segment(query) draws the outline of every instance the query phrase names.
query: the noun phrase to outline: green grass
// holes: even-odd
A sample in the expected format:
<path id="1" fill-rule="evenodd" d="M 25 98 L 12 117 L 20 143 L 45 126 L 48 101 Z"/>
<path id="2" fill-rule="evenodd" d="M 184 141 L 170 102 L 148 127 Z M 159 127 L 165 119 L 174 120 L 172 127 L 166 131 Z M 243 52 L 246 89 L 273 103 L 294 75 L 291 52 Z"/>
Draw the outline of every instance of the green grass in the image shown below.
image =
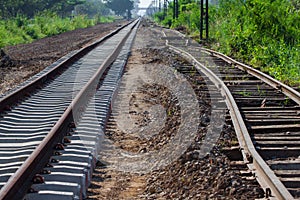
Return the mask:
<path id="1" fill-rule="evenodd" d="M 246 3 L 236 0 L 227 1 L 221 0 L 221 6 L 212 7 L 210 11 L 211 21 L 210 20 L 211 46 L 212 48 L 234 57 L 269 74 L 279 80 L 291 85 L 300 86 L 300 14 L 299 10 L 295 9 L 288 0 L 251 0 Z"/>
<path id="2" fill-rule="evenodd" d="M 13 19 L 5 20 L 0 20 L 0 48 L 12 45 L 23 43 L 29 43 L 34 40 L 42 38 L 59 34 L 68 31 L 74 30 L 80 28 L 84 28 L 96 25 L 97 23 L 110 22 L 114 21 L 114 17 L 109 17 L 97 16 L 92 19 L 86 18 L 88 17 L 82 15 L 71 18 L 62 18 L 55 14 L 51 13 L 43 13 L 36 16 L 32 19 L 24 18 L 26 17 L 19 16 Z"/>
<path id="3" fill-rule="evenodd" d="M 297 86 L 300 88 L 300 9 L 289 0 L 249 0 L 245 1 L 237 0 L 219 0 L 219 4 L 215 6 L 211 5 L 209 11 L 210 39 L 204 44 L 208 44 L 210 48 L 214 49 L 261 70 L 269 74 L 277 79 L 290 85 Z M 173 13 L 172 2 L 165 18 L 163 13 L 159 13 L 154 16 L 155 20 L 163 25 L 173 28 L 183 27 L 190 36 L 195 39 L 199 39 L 199 5 L 194 1 L 179 0 L 180 5 L 180 13 L 178 19 L 172 19 Z"/>

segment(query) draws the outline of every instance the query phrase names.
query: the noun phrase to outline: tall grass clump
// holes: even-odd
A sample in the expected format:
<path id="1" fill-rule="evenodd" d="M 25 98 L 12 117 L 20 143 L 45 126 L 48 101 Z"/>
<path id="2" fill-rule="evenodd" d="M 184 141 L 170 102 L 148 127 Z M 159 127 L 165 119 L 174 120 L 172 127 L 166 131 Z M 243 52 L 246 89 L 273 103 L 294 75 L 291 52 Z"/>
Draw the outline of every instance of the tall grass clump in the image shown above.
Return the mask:
<path id="1" fill-rule="evenodd" d="M 13 45 L 26 42 L 27 41 L 32 41 L 32 39 L 26 32 L 22 27 L 27 21 L 21 17 L 19 15 L 16 19 L 12 20 L 6 20 L 0 21 L 0 47 L 6 46 L 9 45 Z"/>
<path id="2" fill-rule="evenodd" d="M 210 47 L 226 54 L 232 56 L 241 61 L 247 63 L 268 73 L 277 79 L 292 85 L 300 85 L 300 7 L 297 0 L 249 0 L 245 1 L 239 0 L 219 0 L 217 4 L 209 6 L 209 26 L 210 34 L 209 43 Z M 184 27 L 187 33 L 198 38 L 199 28 L 199 12 L 199 1 L 191 0 L 179 0 L 180 6 L 180 13 L 178 19 L 173 19 L 173 8 L 171 3 L 166 16 L 163 12 L 154 15 L 155 20 L 162 24 L 173 28 Z"/>
<path id="3" fill-rule="evenodd" d="M 48 12 L 44 12 L 37 15 L 30 19 L 23 16 L 18 16 L 12 19 L 0 20 L 0 49 L 6 46 L 32 42 L 34 40 L 42 38 L 59 34 L 68 31 L 74 30 L 80 28 L 84 28 L 96 25 L 97 23 L 104 22 L 111 22 L 114 18 L 110 17 L 104 18 L 106 17 L 99 16 L 92 18 L 88 18 L 87 16 L 83 15 L 74 16 L 74 17 L 63 18 L 54 13 Z"/>
<path id="4" fill-rule="evenodd" d="M 210 13 L 211 19 L 210 23 L 211 27 L 211 36 L 216 42 L 212 44 L 212 47 L 227 54 L 234 56 L 241 60 L 250 64 L 255 67 L 259 68 L 280 80 L 292 85 L 300 85 L 300 58 L 299 54 L 300 46 L 300 11 L 288 0 L 251 0 L 247 1 L 231 0 L 220 0 L 218 5 L 213 8 Z"/>

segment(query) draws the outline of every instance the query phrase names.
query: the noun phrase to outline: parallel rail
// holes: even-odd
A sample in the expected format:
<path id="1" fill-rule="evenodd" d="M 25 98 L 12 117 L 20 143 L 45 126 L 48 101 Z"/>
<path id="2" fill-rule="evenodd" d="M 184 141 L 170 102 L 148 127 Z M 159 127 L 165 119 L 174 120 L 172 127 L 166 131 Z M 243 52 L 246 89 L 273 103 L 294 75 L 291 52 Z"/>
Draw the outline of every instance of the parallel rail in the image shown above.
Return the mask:
<path id="1" fill-rule="evenodd" d="M 180 54 L 192 63 L 198 70 L 209 78 L 219 90 L 221 94 L 225 99 L 241 148 L 243 159 L 256 174 L 266 190 L 266 197 L 274 196 L 279 199 L 293 199 L 298 195 L 297 191 L 292 195 L 292 189 L 288 187 L 290 180 L 280 167 L 283 163 L 287 167 L 289 163 L 282 162 L 284 156 L 279 156 L 274 159 L 273 142 L 274 138 L 283 139 L 277 135 L 268 137 L 262 134 L 268 134 L 275 124 L 267 125 L 258 113 L 266 113 L 271 116 L 285 109 L 287 114 L 284 118 L 276 119 L 268 119 L 266 123 L 277 123 L 278 130 L 283 130 L 290 135 L 290 131 L 299 132 L 299 125 L 298 114 L 300 102 L 300 94 L 295 90 L 264 74 L 257 70 L 236 61 L 218 52 L 189 45 L 189 40 L 176 33 L 165 30 L 164 37 L 167 41 L 167 47 Z M 60 109 L 65 108 L 62 112 L 51 112 L 55 121 L 47 121 L 40 119 L 41 126 L 35 131 L 46 132 L 41 135 L 37 134 L 36 137 L 43 137 L 39 140 L 34 140 L 36 144 L 29 148 L 17 149 L 21 152 L 27 152 L 28 156 L 17 171 L 13 172 L 10 178 L 0 190 L 0 199 L 22 199 L 32 185 L 33 180 L 43 182 L 43 174 L 37 175 L 42 172 L 47 174 L 47 170 L 52 166 L 45 166 L 51 158 L 55 163 L 63 151 L 70 154 L 80 150 L 80 158 L 75 158 L 80 165 L 81 160 L 89 160 L 87 164 L 96 165 L 93 157 L 97 156 L 97 147 L 84 146 L 83 142 L 75 142 L 72 146 L 71 138 L 76 140 L 81 137 L 85 139 L 88 144 L 99 140 L 99 134 L 90 133 L 90 130 L 97 130 L 99 123 L 104 126 L 110 111 L 109 106 L 122 69 L 120 65 L 124 66 L 126 62 L 120 61 L 114 69 L 112 65 L 122 51 L 122 57 L 129 52 L 128 46 L 122 50 L 124 43 L 130 43 L 134 37 L 132 31 L 136 27 L 139 21 L 135 21 L 121 38 L 117 45 L 96 70 L 90 73 L 91 77 L 87 79 L 83 87 L 79 88 L 73 99 L 68 97 L 69 93 L 60 98 L 66 98 L 66 102 L 59 104 Z M 125 26 L 115 31 L 111 34 L 71 55 L 65 60 L 42 75 L 30 81 L 24 86 L 17 89 L 0 100 L 0 112 L 4 117 L 17 109 L 16 116 L 23 112 L 25 108 L 32 104 L 29 100 L 39 88 L 43 88 L 53 80 L 60 73 L 65 74 L 69 65 L 76 63 L 82 57 L 107 39 L 119 33 Z M 244 72 L 238 71 L 234 68 L 227 68 L 235 74 L 231 74 L 209 66 L 205 62 L 205 55 L 220 57 L 219 62 L 225 62 L 240 69 Z M 294 147 L 286 138 L 282 143 L 287 146 L 278 148 L 283 154 L 287 152 L 294 158 L 298 156 L 296 143 Z M 14 137 L 6 136 L 6 130 L 11 126 L 10 122 L 1 123 L 0 116 L 0 140 L 13 140 Z M 263 94 L 257 101 L 257 96 L 247 93 L 248 89 L 253 92 L 258 82 Z M 95 109 L 102 117 L 91 122 L 90 118 L 94 116 L 89 113 Z M 68 171 L 87 171 L 73 164 L 68 167 Z M 86 173 L 80 181 L 84 182 L 90 178 L 90 171 Z M 56 199 L 68 199 L 70 193 L 64 193 Z M 9 168 L 14 170 L 17 166 L 2 167 L 0 162 L 0 172 Z M 0 143 L 0 152 L 6 152 L 8 148 Z M 72 192 L 78 185 L 74 184 L 68 186 Z M 58 148 L 58 156 L 53 156 L 53 151 Z M 35 97 L 34 101 L 39 104 L 40 96 Z M 97 101 L 97 105 L 90 102 L 93 97 Z M 40 112 L 46 111 L 47 107 L 40 107 Z M 29 120 L 18 119 L 29 125 Z M 87 185 L 84 183 L 80 191 L 85 190 Z M 74 199 L 83 199 L 82 193 Z M 35 119 L 41 117 L 32 111 L 32 115 L 36 115 Z M 65 168 L 65 165 L 57 165 L 58 168 Z M 59 96 L 50 100 L 56 102 Z M 45 95 L 50 92 L 46 89 L 43 94 Z M 295 124 L 287 124 L 296 119 Z M 286 150 L 295 148 L 291 153 Z M 30 194 L 25 197 L 30 200 Z M 221 80 L 229 77 L 228 81 Z M 86 168 L 93 168 L 93 166 L 86 166 Z M 71 82 L 66 81 L 66 86 Z M 39 198 L 44 198 L 43 193 Z M 106 99 L 102 102 L 98 99 Z M 242 86 L 237 88 L 236 84 Z M 287 105 L 281 104 L 283 101 Z M 66 146 L 71 141 L 71 145 Z M 274 166 L 279 168 L 274 170 Z M 242 90 L 243 86 L 247 89 Z M 244 71 L 251 75 L 250 77 Z M 19 130 L 14 129 L 17 133 Z M 48 191 L 50 195 L 52 191 Z"/>
<path id="2" fill-rule="evenodd" d="M 50 80 L 57 75 L 60 71 L 65 69 L 66 68 L 81 57 L 109 38 L 116 34 L 121 30 L 129 24 L 126 25 L 121 27 L 112 32 L 100 39 L 78 50 L 73 52 L 66 56 L 65 55 L 65 59 L 58 63 L 54 66 L 51 66 L 51 69 L 45 73 L 44 73 L 40 76 L 34 78 L 33 80 L 31 79 L 24 85 L 23 85 L 15 90 L 13 92 L 9 93 L 0 99 L 0 112 L 7 110 L 10 106 L 14 104 L 25 96 L 38 88 L 45 83 L 45 82 Z"/>
<path id="3" fill-rule="evenodd" d="M 4 118 L 8 109 L 9 114 L 19 107 L 16 102 L 22 103 L 25 95 L 29 96 L 29 100 L 32 93 L 37 91 L 40 86 L 43 90 L 43 84 L 47 83 L 51 84 L 51 80 L 56 76 L 58 72 L 63 73 L 62 70 L 67 70 L 69 65 L 77 62 L 84 63 L 84 60 L 80 61 L 78 57 L 82 57 L 86 54 L 91 51 L 99 45 L 107 41 L 114 36 L 116 41 L 120 41 L 116 45 L 109 54 L 102 62 L 100 66 L 97 66 L 96 70 L 88 73 L 93 76 L 87 79 L 84 74 L 79 75 L 78 79 L 76 84 L 87 81 L 82 88 L 77 88 L 78 91 L 74 93 L 75 97 L 70 101 L 69 97 L 66 99 L 69 103 L 62 115 L 58 117 L 50 131 L 42 139 L 36 147 L 18 169 L 8 180 L 1 189 L 0 194 L 0 199 L 22 199 L 32 184 L 33 178 L 42 171 L 45 166 L 49 161 L 49 159 L 53 154 L 53 150 L 59 146 L 59 143 L 70 142 L 66 137 L 70 130 L 76 126 L 76 124 L 82 116 L 89 101 L 94 95 L 99 86 L 99 82 L 104 73 L 113 62 L 115 61 L 122 49 L 124 44 L 132 33 L 138 22 L 138 20 L 120 28 L 96 42 L 86 47 L 85 47 L 73 54 L 66 60 L 54 67 L 49 71 L 20 88 L 9 94 L 0 100 L 0 112 L 2 112 Z M 71 97 L 72 97 L 72 92 L 64 91 Z M 66 81 L 65 85 L 72 84 L 71 79 L 70 82 Z M 96 57 L 91 54 L 91 58 Z M 44 94 L 48 93 L 47 89 Z M 85 73 L 83 70 L 81 73 Z"/>
<path id="4" fill-rule="evenodd" d="M 239 62 L 219 52 L 204 48 L 201 48 L 205 51 L 209 52 L 213 56 L 215 56 L 220 58 L 230 64 L 233 64 L 240 69 L 254 76 L 263 81 L 271 86 L 275 89 L 283 93 L 294 101 L 299 105 L 300 105 L 300 92 L 297 91 L 289 86 L 286 85 L 266 74 L 256 69 Z"/>
<path id="5" fill-rule="evenodd" d="M 242 84 L 244 81 L 233 81 L 238 80 L 239 76 L 246 76 L 241 74 L 233 75 L 227 74 L 226 77 L 215 68 L 210 68 L 206 66 L 211 64 L 207 62 L 207 57 L 215 56 L 222 59 L 217 62 L 225 62 L 242 70 L 255 77 L 274 88 L 274 94 L 282 92 L 287 96 L 286 100 L 292 99 L 295 103 L 291 105 L 290 109 L 293 114 L 294 118 L 296 118 L 297 112 L 297 108 L 300 104 L 300 96 L 299 92 L 284 84 L 261 72 L 248 66 L 238 62 L 222 54 L 211 50 L 200 48 L 196 45 L 191 44 L 189 39 L 184 37 L 181 33 L 164 30 L 163 37 L 166 41 L 167 46 L 172 50 L 180 54 L 196 66 L 198 70 L 205 74 L 220 90 L 223 96 L 226 97 L 226 103 L 229 109 L 232 120 L 239 142 L 244 160 L 254 172 L 262 185 L 266 190 L 266 195 L 269 199 L 272 196 L 281 199 L 294 199 L 287 187 L 282 181 L 285 179 L 280 177 L 270 168 L 265 159 L 273 159 L 265 155 L 264 151 L 258 145 L 258 143 L 254 144 L 249 132 L 250 130 L 252 133 L 252 137 L 256 138 L 255 131 L 251 130 L 255 127 L 248 124 L 250 123 L 245 124 L 245 113 L 241 114 L 240 110 L 253 110 L 255 113 L 256 106 L 266 110 L 269 109 L 282 110 L 286 109 L 276 105 L 278 100 L 275 98 L 269 107 L 264 105 L 268 99 L 273 99 L 269 96 L 261 99 L 261 105 L 247 106 L 245 99 L 249 98 L 247 102 L 251 102 L 251 98 L 246 93 L 244 98 L 237 95 L 233 96 L 233 90 L 239 90 L 243 88 L 243 84 L 239 87 L 233 85 L 238 84 Z M 300 130 L 299 122 L 295 124 L 287 126 L 283 124 L 282 127 L 286 127 Z M 272 125 L 260 127 L 261 131 L 271 129 Z M 222 79 L 228 78 L 226 85 Z M 236 103 L 238 98 L 242 99 L 239 104 Z M 250 78 L 249 83 L 253 82 L 251 76 L 246 77 Z M 230 90 L 227 85 L 232 85 Z M 247 92 L 247 88 L 246 90 L 239 92 Z M 244 105 L 241 103 L 244 99 Z M 267 93 L 270 89 L 266 89 Z M 261 111 L 265 113 L 269 111 Z M 233 71 L 235 69 L 229 69 Z M 232 81 L 229 79 L 235 79 Z M 283 119 L 282 123 L 285 123 Z M 297 196 L 298 194 L 293 194 Z"/>

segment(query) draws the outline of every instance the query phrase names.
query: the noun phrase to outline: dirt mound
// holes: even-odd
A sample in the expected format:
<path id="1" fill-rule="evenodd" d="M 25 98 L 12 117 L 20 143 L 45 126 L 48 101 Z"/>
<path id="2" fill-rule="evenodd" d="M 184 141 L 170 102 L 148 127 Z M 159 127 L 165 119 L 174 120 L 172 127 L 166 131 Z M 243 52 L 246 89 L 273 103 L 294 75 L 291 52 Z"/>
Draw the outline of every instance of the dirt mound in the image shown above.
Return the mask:
<path id="1" fill-rule="evenodd" d="M 10 67 L 14 65 L 14 64 L 11 58 L 5 53 L 3 49 L 0 49 L 0 68 Z"/>

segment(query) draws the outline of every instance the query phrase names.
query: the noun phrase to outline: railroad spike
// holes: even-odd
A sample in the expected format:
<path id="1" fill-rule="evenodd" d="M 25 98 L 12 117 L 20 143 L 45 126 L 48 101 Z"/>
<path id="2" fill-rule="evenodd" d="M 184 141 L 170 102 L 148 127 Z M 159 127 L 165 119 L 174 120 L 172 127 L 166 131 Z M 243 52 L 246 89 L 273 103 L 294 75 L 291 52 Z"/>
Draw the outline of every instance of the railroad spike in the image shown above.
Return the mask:
<path id="1" fill-rule="evenodd" d="M 25 97 L 30 97 L 31 95 L 31 94 L 27 92 L 27 93 L 24 94 Z"/>
<path id="2" fill-rule="evenodd" d="M 51 163 L 58 163 L 59 161 L 59 160 L 52 158 L 50 160 Z"/>
<path id="3" fill-rule="evenodd" d="M 38 193 L 38 191 L 32 188 L 30 188 L 29 190 L 28 188 L 28 193 Z"/>
<path id="4" fill-rule="evenodd" d="M 69 128 L 76 128 L 76 126 L 75 122 L 70 122 L 69 124 Z"/>
<path id="5" fill-rule="evenodd" d="M 52 168 L 54 166 L 48 162 L 45 166 L 47 168 Z"/>
<path id="6" fill-rule="evenodd" d="M 10 105 L 6 105 L 4 109 L 6 111 L 11 111 L 11 109 L 12 109 Z"/>
<path id="7" fill-rule="evenodd" d="M 43 169 L 41 172 L 41 174 L 51 174 L 51 172 L 52 171 L 48 170 Z"/>
<path id="8" fill-rule="evenodd" d="M 62 143 L 58 143 L 58 145 L 57 143 L 54 149 L 57 150 L 64 150 L 64 145 Z"/>
<path id="9" fill-rule="evenodd" d="M 44 181 L 44 177 L 39 174 L 36 174 L 33 179 L 33 183 L 38 184 L 46 182 Z"/>
<path id="10" fill-rule="evenodd" d="M 55 151 L 53 155 L 58 156 L 63 155 L 61 152 L 57 151 Z"/>
<path id="11" fill-rule="evenodd" d="M 67 142 L 67 144 L 71 143 L 71 140 L 69 138 L 65 137 L 63 139 L 63 143 L 66 144 Z"/>

